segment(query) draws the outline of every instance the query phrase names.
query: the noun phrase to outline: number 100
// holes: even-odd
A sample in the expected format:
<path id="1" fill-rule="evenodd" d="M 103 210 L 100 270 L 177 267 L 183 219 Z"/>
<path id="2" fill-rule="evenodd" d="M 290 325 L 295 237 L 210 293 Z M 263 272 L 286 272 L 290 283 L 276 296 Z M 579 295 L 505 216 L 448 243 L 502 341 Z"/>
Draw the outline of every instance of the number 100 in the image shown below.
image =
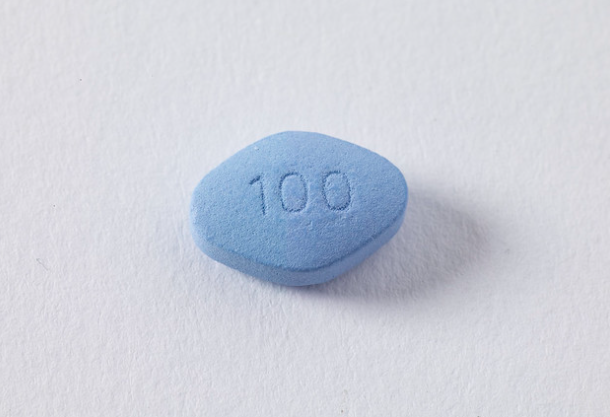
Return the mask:
<path id="1" fill-rule="evenodd" d="M 308 191 L 307 183 L 304 177 L 297 172 L 290 172 L 282 176 L 279 182 L 279 192 L 281 203 L 283 210 L 296 213 L 301 211 L 306 207 L 310 197 Z M 332 171 L 323 176 L 323 196 L 327 208 L 333 211 L 345 211 L 350 205 L 352 200 L 350 183 L 346 175 L 339 171 Z M 267 204 L 265 192 L 261 176 L 258 176 L 250 181 L 250 185 L 258 187 L 260 198 L 261 211 L 264 216 L 267 212 Z"/>

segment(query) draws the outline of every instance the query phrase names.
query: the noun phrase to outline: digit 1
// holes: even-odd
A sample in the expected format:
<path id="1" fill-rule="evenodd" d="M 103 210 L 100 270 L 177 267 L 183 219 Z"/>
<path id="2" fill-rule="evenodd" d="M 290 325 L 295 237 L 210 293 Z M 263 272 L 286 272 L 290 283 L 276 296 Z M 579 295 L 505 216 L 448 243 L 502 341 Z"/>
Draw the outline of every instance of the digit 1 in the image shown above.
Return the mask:
<path id="1" fill-rule="evenodd" d="M 261 204 L 262 214 L 264 215 L 266 214 L 265 199 L 263 186 L 262 181 L 260 176 L 257 176 L 257 177 L 250 181 L 250 185 L 253 185 L 257 183 L 259 184 L 260 192 Z"/>

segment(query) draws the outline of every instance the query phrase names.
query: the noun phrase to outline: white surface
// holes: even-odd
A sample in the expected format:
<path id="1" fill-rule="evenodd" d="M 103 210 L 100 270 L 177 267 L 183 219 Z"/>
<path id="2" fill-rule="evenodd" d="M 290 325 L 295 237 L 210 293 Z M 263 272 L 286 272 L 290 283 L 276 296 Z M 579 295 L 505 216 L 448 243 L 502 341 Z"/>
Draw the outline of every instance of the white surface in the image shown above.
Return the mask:
<path id="1" fill-rule="evenodd" d="M 607 1 L 301 1 L 117 1 L 55 2 L 4 0 L 0 6 L 0 415 L 5 416 L 506 416 L 609 416 L 610 410 L 610 5 Z M 258 281 L 213 262 L 197 250 L 188 232 L 188 207 L 191 190 L 206 172 L 246 145 L 269 134 L 289 129 L 317 131 L 351 141 L 388 157 L 404 172 L 412 193 L 406 221 L 396 238 L 356 270 L 320 288 L 285 289 Z"/>

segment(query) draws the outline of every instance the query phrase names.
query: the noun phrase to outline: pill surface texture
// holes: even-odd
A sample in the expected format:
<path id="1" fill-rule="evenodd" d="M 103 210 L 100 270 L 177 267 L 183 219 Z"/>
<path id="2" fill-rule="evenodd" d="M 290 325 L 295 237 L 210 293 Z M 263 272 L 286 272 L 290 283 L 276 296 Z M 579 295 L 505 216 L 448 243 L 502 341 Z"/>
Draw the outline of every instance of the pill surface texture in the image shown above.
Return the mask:
<path id="1" fill-rule="evenodd" d="M 265 138 L 236 153 L 204 177 L 193 193 L 190 212 L 191 228 L 194 239 L 199 248 L 213 259 L 252 276 L 284 285 L 299 286 L 321 283 L 332 279 L 357 265 L 387 242 L 399 229 L 403 220 L 407 202 L 407 185 L 401 172 L 390 162 L 377 154 L 356 145 L 321 134 L 305 132 L 283 132 Z"/>

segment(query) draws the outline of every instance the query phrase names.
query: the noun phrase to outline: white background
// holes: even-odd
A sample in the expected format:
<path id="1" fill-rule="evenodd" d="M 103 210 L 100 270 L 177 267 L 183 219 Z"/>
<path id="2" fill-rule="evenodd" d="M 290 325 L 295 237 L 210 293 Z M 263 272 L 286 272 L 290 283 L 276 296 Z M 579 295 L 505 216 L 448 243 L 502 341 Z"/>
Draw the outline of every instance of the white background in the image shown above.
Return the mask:
<path id="1" fill-rule="evenodd" d="M 288 1 L 166 0 L 43 1 L 3 0 L 0 13 L 0 416 L 33 416 L 609 416 L 610 409 L 610 3 L 606 0 Z M 348 140 L 384 155 L 402 170 L 412 191 L 405 222 L 397 237 L 359 267 L 323 287 L 290 289 L 258 281 L 210 260 L 195 247 L 188 229 L 189 194 L 203 176 L 229 156 L 261 137 L 284 130 L 316 131 Z"/>

